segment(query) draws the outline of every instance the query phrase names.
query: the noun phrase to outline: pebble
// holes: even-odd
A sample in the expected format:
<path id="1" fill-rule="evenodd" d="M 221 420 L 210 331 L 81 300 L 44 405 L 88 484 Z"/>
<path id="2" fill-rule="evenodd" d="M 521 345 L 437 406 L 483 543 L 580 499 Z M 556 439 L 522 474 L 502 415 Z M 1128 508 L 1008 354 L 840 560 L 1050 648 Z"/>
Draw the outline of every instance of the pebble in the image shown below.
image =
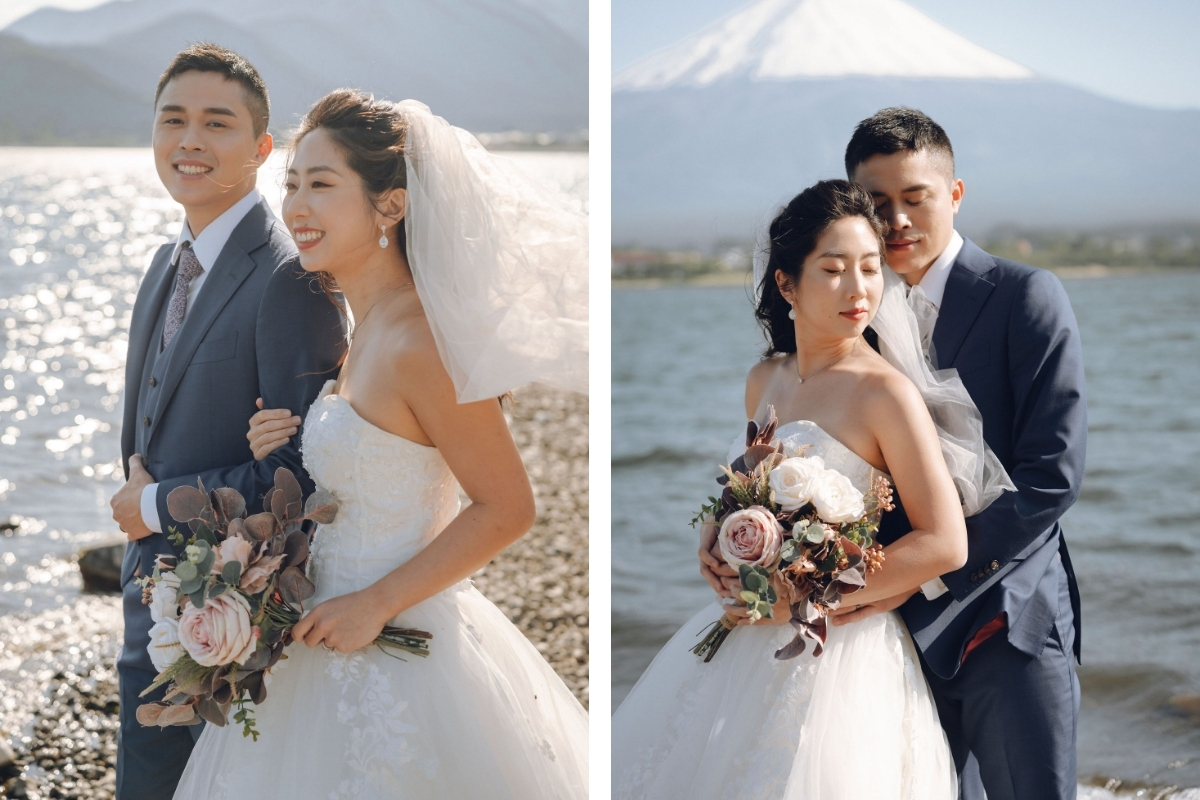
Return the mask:
<path id="1" fill-rule="evenodd" d="M 115 664 L 122 626 L 120 600 L 109 595 L 82 595 L 72 605 L 37 614 L 0 616 L 0 781 L 0 798 L 112 800 L 115 791 L 118 694 Z M 532 530 L 473 577 L 476 586 L 523 631 L 585 706 L 588 702 L 588 399 L 584 396 L 533 386 L 518 392 L 507 410 L 511 428 L 534 486 L 539 516 Z M 5 766 L 5 749 L 11 742 L 12 760 Z"/>

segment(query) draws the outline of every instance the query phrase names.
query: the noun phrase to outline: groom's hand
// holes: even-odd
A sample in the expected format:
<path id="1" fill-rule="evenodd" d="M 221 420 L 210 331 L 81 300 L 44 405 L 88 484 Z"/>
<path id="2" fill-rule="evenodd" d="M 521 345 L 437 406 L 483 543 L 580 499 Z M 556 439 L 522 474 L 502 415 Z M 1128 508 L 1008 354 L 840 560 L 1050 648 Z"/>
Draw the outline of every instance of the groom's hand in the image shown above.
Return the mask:
<path id="1" fill-rule="evenodd" d="M 894 610 L 902 605 L 919 590 L 917 588 L 907 592 L 869 604 L 859 606 L 853 603 L 853 595 L 849 595 L 842 601 L 846 604 L 829 614 L 830 620 L 834 626 L 840 626 L 857 622 L 875 615 Z"/>
<path id="2" fill-rule="evenodd" d="M 145 468 L 140 455 L 135 454 L 130 457 L 129 466 L 129 477 L 127 481 L 110 501 L 114 519 L 130 541 L 136 541 L 146 537 L 153 533 L 144 522 L 141 513 L 141 497 L 144 487 L 155 481 Z"/>

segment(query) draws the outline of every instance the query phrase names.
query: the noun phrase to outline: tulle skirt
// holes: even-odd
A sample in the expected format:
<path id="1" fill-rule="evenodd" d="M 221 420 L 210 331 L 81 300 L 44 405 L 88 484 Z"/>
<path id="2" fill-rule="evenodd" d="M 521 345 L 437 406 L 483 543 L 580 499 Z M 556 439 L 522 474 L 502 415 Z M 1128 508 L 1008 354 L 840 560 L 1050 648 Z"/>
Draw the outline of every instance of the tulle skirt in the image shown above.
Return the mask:
<path id="1" fill-rule="evenodd" d="M 832 628 L 823 655 L 813 658 L 811 641 L 805 653 L 789 661 L 776 661 L 772 654 L 792 638 L 793 630 L 784 624 L 735 629 L 707 665 L 690 651 L 704 629 L 722 615 L 715 603 L 690 620 L 659 653 L 614 715 L 612 726 L 613 797 L 622 800 L 750 798 L 764 800 L 956 800 L 957 784 L 954 764 L 911 638 L 896 613 L 881 614 L 847 627 Z"/>
<path id="2" fill-rule="evenodd" d="M 249 706 L 255 713 L 258 741 L 243 737 L 241 726 L 232 722 L 224 728 L 207 725 L 193 752 L 174 798 L 191 800 L 333 798 L 510 798 L 514 800 L 587 797 L 587 713 L 533 646 L 499 610 L 466 581 L 404 612 L 392 624 L 433 632 L 430 656 L 422 658 L 405 654 L 402 662 L 372 646 L 346 655 L 293 643 L 271 676 L 263 706 Z"/>

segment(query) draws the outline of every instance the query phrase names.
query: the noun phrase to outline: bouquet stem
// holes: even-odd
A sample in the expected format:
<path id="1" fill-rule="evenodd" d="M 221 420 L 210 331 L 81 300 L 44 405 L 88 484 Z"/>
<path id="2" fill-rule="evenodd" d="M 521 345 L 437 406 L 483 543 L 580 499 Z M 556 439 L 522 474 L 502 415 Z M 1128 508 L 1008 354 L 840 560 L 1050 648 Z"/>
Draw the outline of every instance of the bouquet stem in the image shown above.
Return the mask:
<path id="1" fill-rule="evenodd" d="M 702 656 L 705 663 L 709 662 L 715 655 L 717 651 L 728 636 L 737 625 L 736 621 L 726 613 L 719 620 L 710 625 L 704 638 L 692 651 L 696 656 Z"/>

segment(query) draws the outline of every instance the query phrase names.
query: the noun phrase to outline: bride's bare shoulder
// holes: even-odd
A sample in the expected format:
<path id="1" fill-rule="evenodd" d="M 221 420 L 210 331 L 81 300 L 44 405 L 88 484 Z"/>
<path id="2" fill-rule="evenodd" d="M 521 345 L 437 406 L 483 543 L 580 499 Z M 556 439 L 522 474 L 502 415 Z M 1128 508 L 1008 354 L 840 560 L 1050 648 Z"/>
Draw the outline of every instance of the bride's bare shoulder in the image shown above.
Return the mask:
<path id="1" fill-rule="evenodd" d="M 747 375 L 746 382 L 745 401 L 747 418 L 753 418 L 759 404 L 768 385 L 780 366 L 789 356 L 782 354 L 767 358 L 753 365 Z"/>
<path id="2" fill-rule="evenodd" d="M 927 413 L 923 398 L 911 380 L 880 356 L 872 351 L 872 358 L 864 359 L 861 367 L 863 371 L 858 390 L 866 413 L 877 418 L 894 420 L 898 418 L 906 418 L 915 413 Z"/>

